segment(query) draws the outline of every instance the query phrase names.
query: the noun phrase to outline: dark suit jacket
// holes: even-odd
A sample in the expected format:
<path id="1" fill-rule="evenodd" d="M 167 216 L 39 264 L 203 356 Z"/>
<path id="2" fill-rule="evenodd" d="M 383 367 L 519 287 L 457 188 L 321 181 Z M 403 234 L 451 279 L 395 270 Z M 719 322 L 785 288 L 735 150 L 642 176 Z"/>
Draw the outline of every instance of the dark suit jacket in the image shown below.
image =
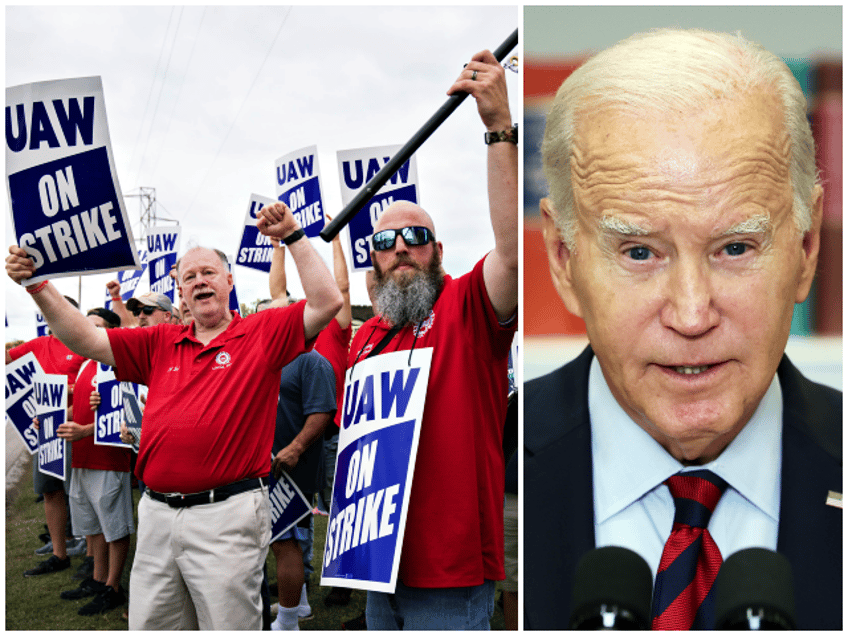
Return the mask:
<path id="1" fill-rule="evenodd" d="M 577 359 L 547 375 L 525 384 L 524 423 L 524 608 L 526 629 L 567 629 L 571 610 L 573 577 L 579 557 L 595 547 L 590 424 L 588 402 L 588 376 L 593 353 L 588 347 Z M 784 401 L 781 509 L 778 530 L 778 551 L 789 559 L 793 572 L 798 629 L 842 629 L 842 510 L 824 504 L 829 490 L 842 493 L 842 393 L 808 381 L 784 356 L 777 370 Z"/>

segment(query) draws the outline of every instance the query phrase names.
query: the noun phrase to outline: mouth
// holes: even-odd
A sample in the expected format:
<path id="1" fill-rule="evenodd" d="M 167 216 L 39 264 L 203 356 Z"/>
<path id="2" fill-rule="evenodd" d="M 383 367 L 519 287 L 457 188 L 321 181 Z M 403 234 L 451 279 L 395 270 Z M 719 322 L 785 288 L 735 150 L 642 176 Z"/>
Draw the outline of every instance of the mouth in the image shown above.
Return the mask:
<path id="1" fill-rule="evenodd" d="M 194 295 L 194 301 L 200 301 L 205 300 L 211 298 L 215 295 L 213 291 L 202 291 Z"/>
<path id="2" fill-rule="evenodd" d="M 700 366 L 678 366 L 672 367 L 675 372 L 679 374 L 688 375 L 698 375 L 710 369 L 713 365 L 702 365 Z"/>
<path id="3" fill-rule="evenodd" d="M 665 373 L 669 377 L 688 381 L 703 380 L 714 376 L 730 362 L 728 361 L 722 361 L 720 362 L 693 364 L 669 364 L 671 365 L 657 364 L 656 366 Z"/>

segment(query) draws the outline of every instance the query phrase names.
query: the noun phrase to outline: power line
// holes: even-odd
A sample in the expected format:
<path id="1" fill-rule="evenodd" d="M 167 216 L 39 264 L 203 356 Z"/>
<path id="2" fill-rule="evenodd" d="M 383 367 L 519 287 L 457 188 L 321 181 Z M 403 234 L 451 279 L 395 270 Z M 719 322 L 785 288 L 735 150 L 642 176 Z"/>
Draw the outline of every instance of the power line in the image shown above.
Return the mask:
<path id="1" fill-rule="evenodd" d="M 259 68 L 254 76 L 251 84 L 227 132 L 197 189 L 191 203 L 180 218 L 180 221 L 191 210 L 202 190 L 202 188 L 226 143 L 256 83 L 267 61 L 284 26 L 287 21 L 291 11 L 291 7 L 289 6 L 271 43 Z"/>

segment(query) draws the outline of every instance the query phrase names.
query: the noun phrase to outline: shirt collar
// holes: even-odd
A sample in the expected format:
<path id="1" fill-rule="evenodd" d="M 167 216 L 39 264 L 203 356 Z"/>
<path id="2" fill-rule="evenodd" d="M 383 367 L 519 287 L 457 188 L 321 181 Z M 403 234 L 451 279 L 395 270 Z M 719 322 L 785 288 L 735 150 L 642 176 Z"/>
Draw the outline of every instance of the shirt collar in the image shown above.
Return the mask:
<path id="1" fill-rule="evenodd" d="M 229 310 L 231 314 L 232 318 L 226 329 L 212 340 L 207 346 L 219 345 L 234 337 L 243 335 L 243 325 L 241 324 L 243 320 L 239 314 L 233 310 Z M 177 343 L 187 340 L 202 345 L 195 335 L 194 330 L 195 321 L 193 320 L 189 325 L 183 326 L 177 334 L 174 342 Z"/>
<path id="2" fill-rule="evenodd" d="M 709 469 L 721 477 L 744 497 L 776 521 L 779 514 L 782 396 L 776 375 L 749 422 L 716 460 L 704 466 L 686 468 L 663 449 L 661 445 L 631 419 L 614 398 L 605 380 L 596 356 L 591 363 L 589 378 L 589 398 L 596 523 L 601 523 L 641 498 L 671 476 L 682 470 Z"/>

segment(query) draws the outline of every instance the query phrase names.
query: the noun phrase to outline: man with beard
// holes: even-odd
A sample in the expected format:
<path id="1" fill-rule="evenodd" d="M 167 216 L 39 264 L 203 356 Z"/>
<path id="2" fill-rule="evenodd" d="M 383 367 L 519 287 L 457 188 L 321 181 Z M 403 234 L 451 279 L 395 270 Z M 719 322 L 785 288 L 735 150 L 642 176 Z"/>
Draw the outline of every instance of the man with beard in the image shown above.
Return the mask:
<path id="1" fill-rule="evenodd" d="M 504 461 L 502 443 L 507 391 L 507 359 L 516 324 L 517 290 L 517 133 L 510 116 L 504 71 L 489 51 L 477 53 L 448 92 L 466 91 L 476 99 L 479 114 L 488 132 L 488 191 L 495 246 L 469 273 L 455 280 L 441 269 L 443 244 L 436 241 L 434 222 L 424 210 L 410 202 L 398 202 L 387 208 L 378 220 L 372 240 L 377 315 L 359 328 L 351 347 L 348 366 L 377 353 L 433 347 L 433 355 L 403 543 L 397 587 L 394 594 L 368 592 L 366 615 L 368 629 L 488 629 L 494 603 L 494 581 L 504 579 L 503 535 Z"/>

